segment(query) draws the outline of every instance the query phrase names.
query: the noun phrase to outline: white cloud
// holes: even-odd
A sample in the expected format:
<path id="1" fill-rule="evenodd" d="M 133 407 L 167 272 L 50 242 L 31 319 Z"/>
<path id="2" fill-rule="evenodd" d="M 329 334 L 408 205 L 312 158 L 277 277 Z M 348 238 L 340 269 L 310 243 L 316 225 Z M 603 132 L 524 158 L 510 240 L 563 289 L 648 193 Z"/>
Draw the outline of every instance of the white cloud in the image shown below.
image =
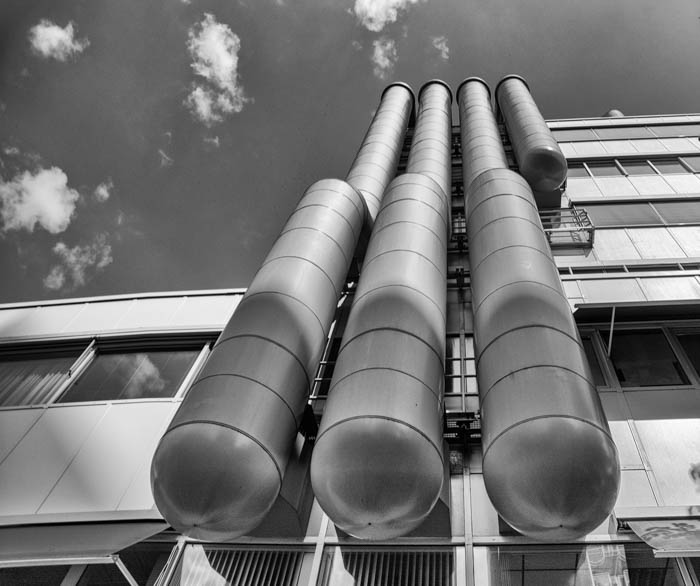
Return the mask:
<path id="1" fill-rule="evenodd" d="M 441 59 L 445 60 L 445 61 L 449 60 L 449 53 L 448 40 L 446 36 L 438 36 L 432 38 L 432 46 L 437 49 L 440 54 Z"/>
<path id="2" fill-rule="evenodd" d="M 374 32 L 380 32 L 387 24 L 396 22 L 399 16 L 400 12 L 407 10 L 409 5 L 417 4 L 420 0 L 355 0 L 353 11 L 359 22 L 367 29 Z"/>
<path id="3" fill-rule="evenodd" d="M 47 19 L 42 19 L 40 23 L 31 28 L 29 34 L 29 38 L 33 51 L 38 55 L 44 58 L 53 58 L 60 61 L 66 61 L 71 57 L 82 52 L 89 46 L 89 42 L 87 38 L 81 39 L 75 39 L 74 23 L 70 22 L 63 28 Z"/>
<path id="4" fill-rule="evenodd" d="M 393 71 L 395 64 L 398 59 L 396 44 L 394 40 L 387 37 L 383 37 L 373 41 L 373 53 L 371 58 L 374 65 L 373 74 L 380 79 L 385 80 L 390 76 Z"/>
<path id="5" fill-rule="evenodd" d="M 41 169 L 34 173 L 27 171 L 15 177 L 12 181 L 4 182 L 0 179 L 0 213 L 3 223 L 1 231 L 24 229 L 32 233 L 37 223 L 52 234 L 63 232 L 68 226 L 75 210 L 75 206 L 80 196 L 76 190 L 68 187 L 66 174 L 59 168 L 53 167 L 49 169 Z"/>
<path id="6" fill-rule="evenodd" d="M 203 140 L 205 144 L 214 148 L 219 148 L 220 146 L 220 140 L 219 136 L 215 136 L 213 137 L 205 137 Z"/>
<path id="7" fill-rule="evenodd" d="M 363 47 L 362 43 L 356 40 L 352 40 L 351 44 L 354 50 L 357 51 L 361 51 Z"/>
<path id="8" fill-rule="evenodd" d="M 108 200 L 111 195 L 111 192 L 114 186 L 112 179 L 108 178 L 107 180 L 101 183 L 96 187 L 94 191 L 94 195 L 95 199 L 99 202 L 104 202 Z"/>
<path id="9" fill-rule="evenodd" d="M 54 265 L 43 281 L 44 286 L 49 289 L 56 290 L 60 289 L 71 290 L 84 285 L 87 281 L 89 275 L 103 269 L 113 261 L 111 247 L 107 240 L 106 234 L 98 234 L 91 244 L 68 247 L 64 242 L 59 242 L 53 247 L 53 252 L 59 259 L 58 264 Z"/>
<path id="10" fill-rule="evenodd" d="M 226 115 L 240 112 L 248 100 L 245 96 L 238 74 L 238 54 L 241 47 L 240 38 L 225 24 L 219 23 L 212 14 L 205 14 L 204 19 L 189 30 L 187 47 L 193 60 L 191 66 L 197 76 L 203 78 L 204 82 L 195 84 L 185 102 L 195 117 L 208 126 L 223 120 Z"/>

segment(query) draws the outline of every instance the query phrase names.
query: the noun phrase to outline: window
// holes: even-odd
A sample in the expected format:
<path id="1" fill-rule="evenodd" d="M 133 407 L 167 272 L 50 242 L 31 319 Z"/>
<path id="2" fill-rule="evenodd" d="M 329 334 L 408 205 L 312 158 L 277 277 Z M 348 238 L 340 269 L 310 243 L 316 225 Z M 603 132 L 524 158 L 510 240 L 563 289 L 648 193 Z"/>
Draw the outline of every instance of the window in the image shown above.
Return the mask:
<path id="1" fill-rule="evenodd" d="M 654 225 L 661 224 L 658 216 L 650 205 L 646 203 L 635 203 L 631 204 L 615 204 L 587 205 L 586 210 L 591 220 L 596 227 L 611 226 Z"/>
<path id="2" fill-rule="evenodd" d="M 71 367 L 84 349 L 85 345 L 76 346 L 72 345 L 63 348 L 48 349 L 44 347 L 30 346 L 22 348 L 8 349 L 0 351 L 0 406 L 5 407 L 40 404 L 48 402 L 68 379 Z"/>
<path id="3" fill-rule="evenodd" d="M 203 351 L 208 341 L 200 337 L 178 339 L 171 336 L 166 340 L 149 338 L 92 342 L 88 341 L 21 346 L 0 350 L 0 407 L 15 407 L 53 403 L 68 403 L 90 401 L 149 399 L 172 397 L 177 393 Z"/>
<path id="4" fill-rule="evenodd" d="M 178 390 L 185 376 L 192 367 L 201 349 L 200 347 L 186 348 L 122 351 L 100 350 L 86 369 L 68 388 L 58 400 L 59 404 L 86 401 L 143 399 L 173 397 Z"/>
<path id="5" fill-rule="evenodd" d="M 654 126 L 650 127 L 651 131 L 658 137 L 663 138 L 683 137 L 687 136 L 694 137 L 700 136 L 700 124 L 686 124 L 684 125 L 672 125 Z"/>
<path id="6" fill-rule="evenodd" d="M 611 359 L 621 387 L 636 387 L 682 385 L 687 385 L 689 381 L 663 332 L 659 329 L 651 330 L 629 330 L 617 331 L 613 332 Z M 601 331 L 604 340 L 608 340 L 609 332 Z"/>
<path id="7" fill-rule="evenodd" d="M 700 374 L 700 333 L 694 332 L 677 332 L 677 338 L 680 343 L 694 368 L 696 373 Z"/>
<path id="8" fill-rule="evenodd" d="M 560 142 L 579 141 L 595 140 L 597 138 L 592 129 L 586 128 L 580 129 L 551 130 L 555 139 Z"/>
<path id="9" fill-rule="evenodd" d="M 669 174 L 688 173 L 688 170 L 681 164 L 679 160 L 674 158 L 675 159 L 655 159 L 651 161 L 654 166 L 660 173 L 665 174 Z"/>
<path id="10" fill-rule="evenodd" d="M 512 586 L 535 586 L 555 584 L 573 584 L 585 586 L 596 584 L 626 584 L 630 586 L 680 586 L 684 584 L 675 558 L 655 558 L 650 548 L 645 545 L 630 543 L 626 544 L 602 544 L 573 547 L 494 547 L 489 550 L 489 578 L 483 582 L 489 586 L 505 584 Z"/>
<path id="11" fill-rule="evenodd" d="M 653 137 L 648 128 L 637 126 L 635 127 L 602 127 L 594 129 L 596 133 L 602 140 L 611 139 L 644 139 Z"/>
<path id="12" fill-rule="evenodd" d="M 646 160 L 630 160 L 628 161 L 623 161 L 622 165 L 628 175 L 652 175 L 656 173 Z"/>
<path id="13" fill-rule="evenodd" d="M 700 173 L 700 156 L 684 156 L 683 159 L 695 173 Z"/>
<path id="14" fill-rule="evenodd" d="M 602 162 L 589 163 L 588 166 L 593 176 L 599 177 L 606 176 L 617 176 L 622 175 L 621 171 L 614 161 L 600 161 Z"/>
<path id="15" fill-rule="evenodd" d="M 579 163 L 569 163 L 567 175 L 569 178 L 574 177 L 590 177 L 586 169 L 583 164 Z"/>

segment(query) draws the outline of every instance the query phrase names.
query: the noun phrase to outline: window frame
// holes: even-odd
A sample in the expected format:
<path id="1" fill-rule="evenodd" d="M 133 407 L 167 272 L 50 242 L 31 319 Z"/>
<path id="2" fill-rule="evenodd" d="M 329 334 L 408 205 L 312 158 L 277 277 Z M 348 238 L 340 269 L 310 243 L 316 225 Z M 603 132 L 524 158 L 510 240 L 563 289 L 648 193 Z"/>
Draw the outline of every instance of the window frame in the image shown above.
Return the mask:
<path id="1" fill-rule="evenodd" d="M 94 404 L 169 401 L 182 399 L 204 364 L 219 333 L 213 335 L 209 332 L 195 333 L 180 333 L 139 336 L 135 335 L 119 336 L 96 336 L 86 339 L 58 341 L 47 341 L 40 344 L 33 343 L 23 344 L 9 344 L 5 347 L 14 352 L 41 355 L 42 351 L 48 356 L 63 344 L 74 346 L 84 343 L 84 348 L 69 368 L 67 377 L 43 402 L 24 405 L 0 405 L 0 411 L 37 408 L 44 408 L 49 406 L 94 405 Z M 177 347 L 188 348 L 197 352 L 195 359 L 175 391 L 172 395 L 164 397 L 117 399 L 99 399 L 91 401 L 59 402 L 59 400 L 80 377 L 88 370 L 102 350 L 111 353 L 126 352 L 137 352 L 141 350 L 177 350 Z"/>

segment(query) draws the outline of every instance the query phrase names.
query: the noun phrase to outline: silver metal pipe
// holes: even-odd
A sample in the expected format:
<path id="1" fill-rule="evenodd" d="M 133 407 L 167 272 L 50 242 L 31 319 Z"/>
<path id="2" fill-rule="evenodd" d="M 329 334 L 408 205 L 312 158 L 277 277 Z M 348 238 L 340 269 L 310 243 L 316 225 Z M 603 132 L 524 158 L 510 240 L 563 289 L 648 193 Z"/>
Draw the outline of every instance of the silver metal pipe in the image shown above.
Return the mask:
<path id="1" fill-rule="evenodd" d="M 382 198 L 389 183 L 394 177 L 403 146 L 406 131 L 414 106 L 414 97 L 411 88 L 405 84 L 398 82 L 388 86 L 384 91 L 377 110 L 347 176 L 346 181 L 361 193 L 365 199 L 371 219 L 373 222 L 380 207 Z"/>
<path id="2" fill-rule="evenodd" d="M 483 472 L 488 494 L 499 514 L 518 531 L 533 538 L 551 541 L 564 541 L 581 537 L 603 522 L 614 506 L 619 486 L 619 460 L 571 311 L 545 236 L 530 185 L 519 175 L 505 168 L 484 169 L 472 142 L 480 139 L 480 130 L 496 126 L 465 110 L 462 126 L 465 177 L 470 177 L 467 195 L 467 220 L 478 378 L 482 420 Z M 472 82 L 460 86 L 459 103 L 479 103 L 481 112 L 489 99 L 480 84 Z M 484 159 L 503 161 L 502 153 L 482 153 Z M 503 149 L 491 140 L 481 143 L 481 149 Z"/>
<path id="3" fill-rule="evenodd" d="M 471 183 L 478 175 L 487 170 L 498 168 L 508 169 L 508 164 L 498 128 L 491 105 L 491 95 L 489 87 L 481 78 L 471 77 L 464 80 L 458 88 L 457 95 L 460 117 L 460 128 L 462 151 L 463 183 L 466 194 Z"/>
<path id="4" fill-rule="evenodd" d="M 444 376 L 446 271 L 446 243 L 449 224 L 451 93 L 443 82 L 430 82 L 421 91 L 415 135 L 420 138 L 410 156 L 408 172 L 391 181 L 375 221 L 356 294 L 347 323 L 312 458 L 311 471 L 312 486 L 319 503 L 334 523 L 351 535 L 365 539 L 387 539 L 406 534 L 420 524 L 430 512 L 439 497 L 444 474 L 442 447 L 442 411 Z"/>
<path id="5" fill-rule="evenodd" d="M 503 115 L 520 173 L 528 182 L 531 188 L 537 192 L 548 193 L 559 189 L 566 179 L 567 173 L 567 161 L 542 116 L 534 100 L 524 79 L 515 75 L 510 75 L 503 78 L 496 87 L 496 96 L 500 110 Z"/>
<path id="6" fill-rule="evenodd" d="M 262 521 L 277 497 L 314 376 L 363 224 L 368 220 L 363 196 L 346 182 L 330 179 L 317 182 L 305 192 L 213 349 L 206 364 L 192 386 L 155 452 L 151 470 L 151 483 L 156 503 L 164 518 L 177 530 L 193 538 L 216 541 L 226 540 L 248 533 Z"/>

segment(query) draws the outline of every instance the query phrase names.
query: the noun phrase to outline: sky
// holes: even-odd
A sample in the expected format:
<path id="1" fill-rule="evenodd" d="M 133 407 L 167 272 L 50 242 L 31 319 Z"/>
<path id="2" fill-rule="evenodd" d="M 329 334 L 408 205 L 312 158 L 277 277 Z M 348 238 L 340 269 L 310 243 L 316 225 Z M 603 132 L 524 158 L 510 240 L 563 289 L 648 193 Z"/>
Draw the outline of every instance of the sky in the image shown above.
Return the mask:
<path id="1" fill-rule="evenodd" d="M 0 17 L 0 303 L 144 292 L 246 287 L 307 186 L 321 178 L 345 177 L 385 85 L 402 80 L 417 90 L 429 79 L 441 78 L 455 88 L 466 76 L 480 76 L 494 86 L 503 75 L 515 73 L 525 76 L 545 118 L 598 116 L 614 106 L 628 115 L 700 112 L 700 4 L 695 0 L 293 0 L 32 0 L 1 0 Z"/>

